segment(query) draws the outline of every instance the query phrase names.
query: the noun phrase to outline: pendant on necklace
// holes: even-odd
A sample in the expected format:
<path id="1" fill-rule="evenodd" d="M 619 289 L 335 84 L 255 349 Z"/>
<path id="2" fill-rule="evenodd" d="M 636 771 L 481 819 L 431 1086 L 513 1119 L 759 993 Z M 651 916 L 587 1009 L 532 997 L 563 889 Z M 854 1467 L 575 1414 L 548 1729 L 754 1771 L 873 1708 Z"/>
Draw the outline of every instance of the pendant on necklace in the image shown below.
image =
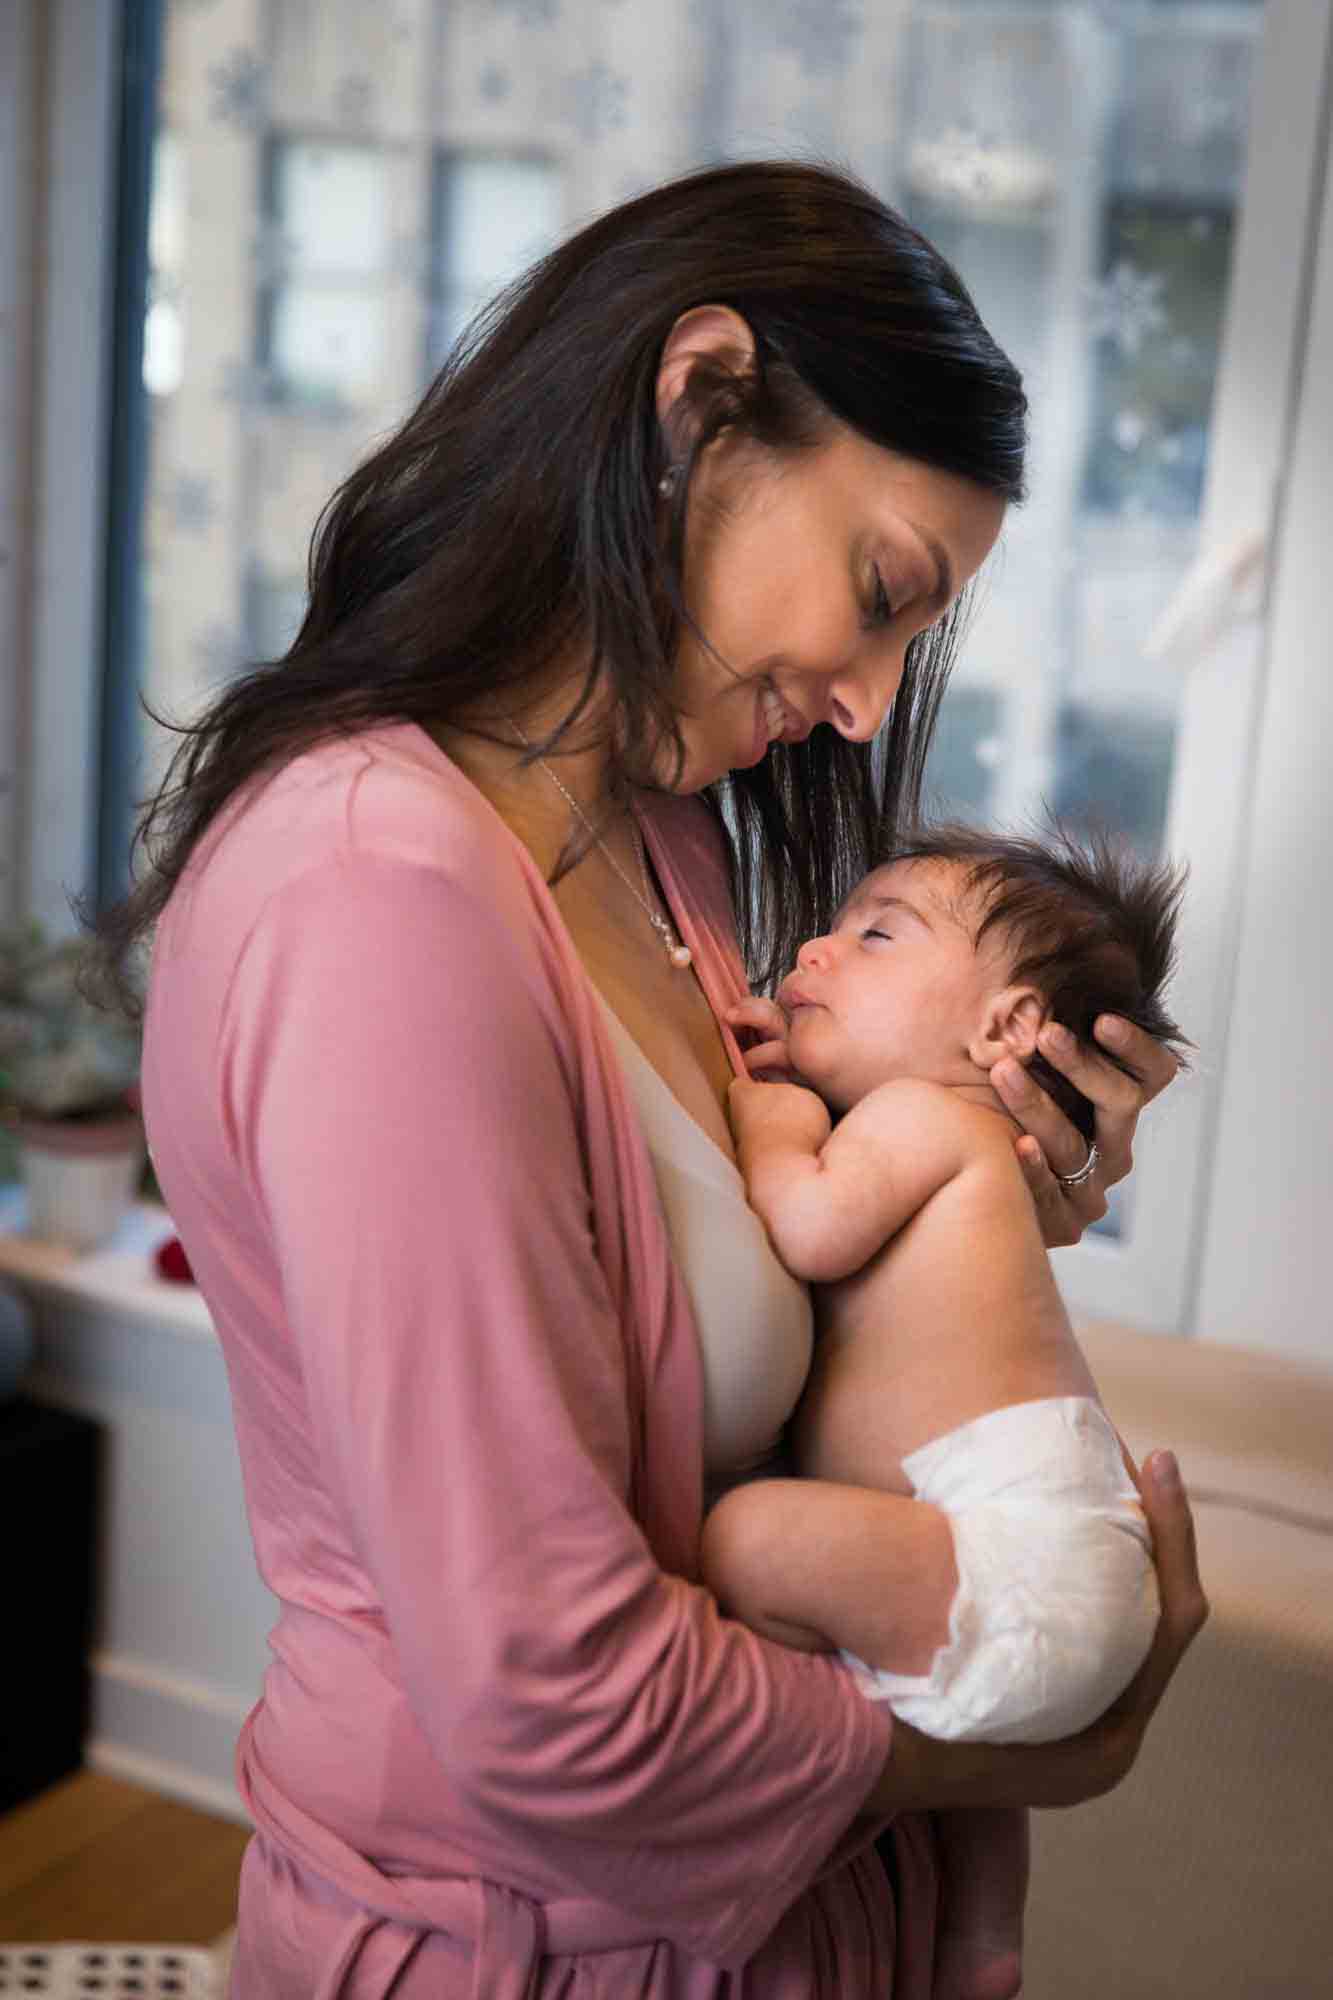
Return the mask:
<path id="1" fill-rule="evenodd" d="M 681 969 L 688 968 L 692 962 L 692 953 L 690 948 L 683 944 L 676 944 L 669 952 L 670 961 L 674 967 Z"/>

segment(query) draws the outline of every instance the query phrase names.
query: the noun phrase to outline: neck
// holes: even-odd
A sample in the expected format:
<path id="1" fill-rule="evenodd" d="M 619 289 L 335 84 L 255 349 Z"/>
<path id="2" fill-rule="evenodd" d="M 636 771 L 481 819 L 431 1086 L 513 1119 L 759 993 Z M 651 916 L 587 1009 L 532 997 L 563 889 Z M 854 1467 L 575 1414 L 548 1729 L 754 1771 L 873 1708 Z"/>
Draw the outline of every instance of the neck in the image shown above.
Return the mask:
<path id="1" fill-rule="evenodd" d="M 1009 1111 L 994 1088 L 980 1071 L 975 1082 L 961 1082 L 950 1085 L 957 1095 L 988 1110 L 993 1111 L 1017 1131 L 1023 1129 Z"/>
<path id="2" fill-rule="evenodd" d="M 599 830 L 610 834 L 624 818 L 606 803 L 607 753 L 604 729 L 597 717 L 582 717 L 543 761 L 531 757 L 531 746 L 540 744 L 568 712 L 573 697 L 564 690 L 543 699 L 527 697 L 513 710 L 480 716 L 468 723 L 429 724 L 427 731 L 530 850 L 548 876 L 570 842 L 572 810 L 551 777 L 552 771 Z"/>

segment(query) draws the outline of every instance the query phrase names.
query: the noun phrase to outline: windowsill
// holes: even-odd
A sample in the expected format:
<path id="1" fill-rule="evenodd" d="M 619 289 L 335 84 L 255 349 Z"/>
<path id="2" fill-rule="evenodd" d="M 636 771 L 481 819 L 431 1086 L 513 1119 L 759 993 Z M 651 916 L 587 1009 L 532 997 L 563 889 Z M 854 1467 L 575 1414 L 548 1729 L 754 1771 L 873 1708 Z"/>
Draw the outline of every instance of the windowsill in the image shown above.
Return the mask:
<path id="1" fill-rule="evenodd" d="M 136 1202 L 113 1235 L 93 1252 L 79 1252 L 26 1235 L 26 1196 L 21 1186 L 0 1186 L 0 1280 L 8 1279 L 48 1297 L 119 1317 L 137 1318 L 190 1340 L 213 1342 L 215 1335 L 209 1310 L 197 1288 L 159 1278 L 152 1262 L 155 1251 L 175 1232 L 168 1212 L 157 1203 Z"/>

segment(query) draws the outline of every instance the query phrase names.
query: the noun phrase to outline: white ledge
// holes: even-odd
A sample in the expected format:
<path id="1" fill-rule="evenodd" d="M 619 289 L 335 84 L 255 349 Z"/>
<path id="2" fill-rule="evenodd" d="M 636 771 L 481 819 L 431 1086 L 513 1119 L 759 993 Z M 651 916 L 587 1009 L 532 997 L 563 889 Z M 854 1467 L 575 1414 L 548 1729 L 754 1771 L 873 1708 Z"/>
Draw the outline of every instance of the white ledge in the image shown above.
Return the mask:
<path id="1" fill-rule="evenodd" d="M 111 1238 L 92 1252 L 80 1252 L 27 1235 L 26 1195 L 21 1186 L 0 1186 L 0 1276 L 45 1295 L 98 1312 L 147 1321 L 190 1340 L 212 1341 L 216 1338 L 209 1310 L 197 1288 L 160 1278 L 153 1264 L 154 1252 L 176 1232 L 167 1210 L 157 1203 L 135 1203 Z"/>

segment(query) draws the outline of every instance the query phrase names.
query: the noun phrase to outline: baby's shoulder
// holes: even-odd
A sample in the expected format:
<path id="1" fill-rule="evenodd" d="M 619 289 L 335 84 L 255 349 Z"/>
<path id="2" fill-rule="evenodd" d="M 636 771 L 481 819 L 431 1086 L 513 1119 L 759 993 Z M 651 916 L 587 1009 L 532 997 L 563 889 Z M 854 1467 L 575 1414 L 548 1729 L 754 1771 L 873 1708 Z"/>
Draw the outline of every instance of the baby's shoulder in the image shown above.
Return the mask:
<path id="1" fill-rule="evenodd" d="M 1008 1142 L 1008 1130 L 1012 1122 L 988 1107 L 964 1095 L 954 1086 L 928 1079 L 913 1077 L 892 1078 L 877 1086 L 862 1099 L 859 1107 L 867 1116 L 896 1121 L 927 1121 L 936 1126 L 948 1125 L 958 1130 L 975 1133 L 980 1141 L 995 1133 Z"/>
<path id="2" fill-rule="evenodd" d="M 861 1133 L 892 1154 L 913 1157 L 924 1166 L 935 1161 L 940 1172 L 952 1175 L 971 1162 L 1012 1160 L 1015 1128 L 1006 1114 L 999 1113 L 945 1084 L 921 1078 L 897 1078 L 883 1083 L 862 1098 L 851 1115 Z"/>

